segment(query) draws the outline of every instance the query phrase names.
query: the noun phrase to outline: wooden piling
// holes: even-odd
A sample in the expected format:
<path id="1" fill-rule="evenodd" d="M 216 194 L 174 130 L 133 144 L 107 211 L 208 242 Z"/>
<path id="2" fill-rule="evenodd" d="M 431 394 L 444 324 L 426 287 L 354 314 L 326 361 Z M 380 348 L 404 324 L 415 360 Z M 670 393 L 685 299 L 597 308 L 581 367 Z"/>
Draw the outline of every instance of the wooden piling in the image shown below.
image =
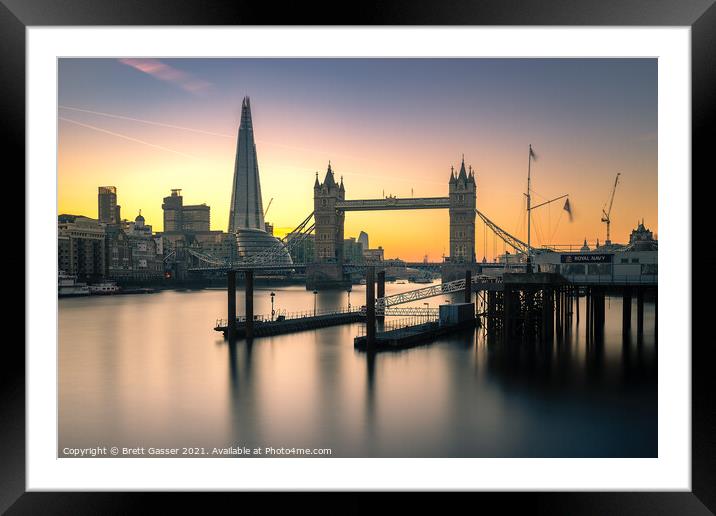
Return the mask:
<path id="1" fill-rule="evenodd" d="M 637 337 L 638 341 L 641 341 L 643 334 L 643 326 L 644 304 L 644 289 L 641 287 L 637 287 Z"/>
<path id="2" fill-rule="evenodd" d="M 561 342 L 562 338 L 562 289 L 558 288 L 555 292 L 555 311 L 556 327 L 556 331 L 558 342 Z"/>
<path id="3" fill-rule="evenodd" d="M 632 295 L 631 288 L 627 286 L 628 287 L 624 287 L 623 296 L 623 302 L 622 325 L 622 332 L 623 336 L 628 336 L 631 331 L 631 322 L 632 300 Z"/>
<path id="4" fill-rule="evenodd" d="M 471 271 L 466 269 L 465 276 L 465 291 L 464 303 L 472 303 L 472 292 Z"/>
<path id="5" fill-rule="evenodd" d="M 565 292 L 565 338 L 568 338 L 571 332 L 571 328 L 573 312 L 573 287 L 569 286 Z"/>
<path id="6" fill-rule="evenodd" d="M 542 290 L 542 309 L 541 332 L 542 343 L 547 343 L 549 339 L 549 324 L 551 317 L 549 305 L 549 297 L 548 288 L 544 287 Z"/>
<path id="7" fill-rule="evenodd" d="M 492 291 L 487 291 L 487 316 L 488 332 L 492 335 L 494 335 L 496 328 L 496 318 L 495 314 L 496 310 L 496 292 Z"/>
<path id="8" fill-rule="evenodd" d="M 658 335 L 658 290 L 656 287 L 654 290 L 654 337 L 655 343 L 656 343 Z"/>
<path id="9" fill-rule="evenodd" d="M 385 298 L 385 270 L 382 270 L 377 273 L 377 298 Z M 382 314 L 376 317 L 378 321 L 384 321 L 384 311 Z"/>
<path id="10" fill-rule="evenodd" d="M 230 342 L 236 339 L 236 335 L 236 271 L 228 271 L 227 274 L 227 337 Z"/>
<path id="11" fill-rule="evenodd" d="M 246 338 L 249 339 L 253 338 L 254 334 L 254 312 L 253 308 L 254 278 L 254 271 L 250 270 L 244 271 L 245 285 L 245 305 L 246 319 L 245 330 Z"/>
<path id="12" fill-rule="evenodd" d="M 368 349 L 372 349 L 375 345 L 376 328 L 375 307 L 375 266 L 368 266 L 366 272 L 366 345 Z"/>
<path id="13" fill-rule="evenodd" d="M 510 287 L 505 284 L 503 304 L 503 333 L 502 337 L 505 344 L 510 341 L 512 325 L 511 324 L 513 304 L 513 293 Z"/>
<path id="14" fill-rule="evenodd" d="M 594 300 L 595 310 L 595 340 L 602 343 L 604 334 L 605 312 L 605 292 L 603 287 L 597 287 Z"/>
<path id="15" fill-rule="evenodd" d="M 563 288 L 562 299 L 562 338 L 566 340 L 567 333 L 569 308 L 568 306 L 569 300 L 569 292 L 568 288 Z"/>
<path id="16" fill-rule="evenodd" d="M 534 291 L 531 286 L 524 289 L 524 302 L 525 308 L 523 332 L 524 336 L 523 340 L 531 342 L 535 337 L 535 310 Z"/>
<path id="17" fill-rule="evenodd" d="M 588 344 L 591 343 L 592 337 L 593 320 L 592 305 L 592 296 L 591 287 L 586 287 L 586 292 L 585 296 L 586 300 L 586 340 Z"/>
<path id="18" fill-rule="evenodd" d="M 575 302 L 576 300 L 576 324 L 579 325 L 580 319 L 580 309 L 579 302 L 580 296 L 579 287 L 576 287 L 575 298 L 576 296 Z"/>

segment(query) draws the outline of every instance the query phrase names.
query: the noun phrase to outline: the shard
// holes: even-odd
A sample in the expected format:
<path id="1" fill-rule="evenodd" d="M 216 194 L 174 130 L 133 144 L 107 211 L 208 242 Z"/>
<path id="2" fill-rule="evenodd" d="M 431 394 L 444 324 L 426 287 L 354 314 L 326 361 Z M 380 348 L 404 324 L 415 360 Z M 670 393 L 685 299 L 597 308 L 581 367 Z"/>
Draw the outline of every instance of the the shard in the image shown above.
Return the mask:
<path id="1" fill-rule="evenodd" d="M 235 234 L 238 259 L 258 257 L 266 263 L 281 264 L 292 264 L 290 254 L 283 243 L 266 231 L 261 193 L 258 163 L 253 131 L 250 101 L 248 97 L 244 97 L 242 104 L 241 117 L 238 134 L 229 219 L 229 233 Z"/>
<path id="2" fill-rule="evenodd" d="M 244 97 L 242 104 L 241 119 L 238 134 L 230 209 L 229 232 L 233 233 L 240 229 L 256 229 L 265 230 L 258 164 L 252 124 L 250 101 L 249 97 Z"/>

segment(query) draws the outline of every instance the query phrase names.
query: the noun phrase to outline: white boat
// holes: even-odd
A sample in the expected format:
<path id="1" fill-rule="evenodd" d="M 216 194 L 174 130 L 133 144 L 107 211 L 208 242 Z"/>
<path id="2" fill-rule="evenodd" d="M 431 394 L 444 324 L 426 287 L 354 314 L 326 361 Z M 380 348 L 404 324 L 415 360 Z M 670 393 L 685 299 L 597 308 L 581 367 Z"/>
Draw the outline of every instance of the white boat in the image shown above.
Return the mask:
<path id="1" fill-rule="evenodd" d="M 91 294 L 98 295 L 105 295 L 117 293 L 121 289 L 116 283 L 112 282 L 103 282 L 101 283 L 89 285 L 89 290 Z"/>
<path id="2" fill-rule="evenodd" d="M 77 282 L 76 277 L 65 273 L 64 271 L 59 271 L 58 278 L 58 296 L 61 297 L 84 296 L 91 294 L 89 288 L 85 283 Z"/>

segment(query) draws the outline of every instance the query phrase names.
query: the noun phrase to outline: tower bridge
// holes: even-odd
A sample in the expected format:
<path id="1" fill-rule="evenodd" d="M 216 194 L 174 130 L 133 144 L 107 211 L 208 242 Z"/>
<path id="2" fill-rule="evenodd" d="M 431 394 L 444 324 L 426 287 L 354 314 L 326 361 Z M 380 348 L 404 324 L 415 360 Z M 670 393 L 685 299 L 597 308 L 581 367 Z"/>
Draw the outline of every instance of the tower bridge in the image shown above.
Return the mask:
<path id="1" fill-rule="evenodd" d="M 307 266 L 307 288 L 331 288 L 348 286 L 349 281 L 343 267 L 343 252 L 344 228 L 346 212 L 357 211 L 436 209 L 449 209 L 449 253 L 449 264 L 462 264 L 460 270 L 464 270 L 466 264 L 476 264 L 475 241 L 476 195 L 477 191 L 474 173 L 471 166 L 466 168 L 464 158 L 457 173 L 451 168 L 448 184 L 448 197 L 400 198 L 390 196 L 382 199 L 346 199 L 346 189 L 342 178 L 337 182 L 330 161 L 323 181 L 321 183 L 317 172 L 314 184 L 315 252 L 314 263 Z M 441 264 L 444 268 L 450 265 Z"/>
<path id="2" fill-rule="evenodd" d="M 330 162 L 323 182 L 319 181 L 318 174 L 314 183 L 314 210 L 297 227 L 281 240 L 275 239 L 258 252 L 251 255 L 220 259 L 198 250 L 186 249 L 194 262 L 188 269 L 192 271 L 212 271 L 224 273 L 228 271 L 306 272 L 307 289 L 346 288 L 350 285 L 350 273 L 363 273 L 368 265 L 380 270 L 390 267 L 403 267 L 440 272 L 444 281 L 459 279 L 467 268 L 478 274 L 485 268 L 505 268 L 504 264 L 476 263 L 475 224 L 477 216 L 499 237 L 518 252 L 526 252 L 527 245 L 495 224 L 476 208 L 476 186 L 475 175 L 471 167 L 465 167 L 464 158 L 458 173 L 452 167 L 448 183 L 448 197 L 399 198 L 391 196 L 380 199 L 345 199 L 346 189 L 342 178 L 337 182 Z M 400 260 L 388 260 L 366 264 L 344 263 L 343 251 L 345 212 L 365 211 L 417 210 L 420 209 L 449 209 L 449 229 L 450 255 L 444 262 L 408 262 Z M 315 240 L 315 254 L 312 263 L 295 263 L 285 259 L 291 249 L 312 235 Z M 511 266 L 518 269 L 523 267 Z"/>

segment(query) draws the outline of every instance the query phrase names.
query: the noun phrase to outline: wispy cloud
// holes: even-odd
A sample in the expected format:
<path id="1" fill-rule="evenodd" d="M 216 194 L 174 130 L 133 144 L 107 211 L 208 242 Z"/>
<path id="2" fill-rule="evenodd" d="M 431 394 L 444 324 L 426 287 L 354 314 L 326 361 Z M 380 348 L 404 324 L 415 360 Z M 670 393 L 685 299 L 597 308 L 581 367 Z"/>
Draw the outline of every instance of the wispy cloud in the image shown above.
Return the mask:
<path id="1" fill-rule="evenodd" d="M 212 84 L 205 80 L 198 78 L 187 72 L 180 70 L 160 61 L 155 59 L 133 58 L 123 58 L 118 61 L 137 70 L 152 76 L 160 80 L 172 83 L 178 86 L 188 92 L 197 95 L 201 95 L 207 92 L 211 88 Z"/>

